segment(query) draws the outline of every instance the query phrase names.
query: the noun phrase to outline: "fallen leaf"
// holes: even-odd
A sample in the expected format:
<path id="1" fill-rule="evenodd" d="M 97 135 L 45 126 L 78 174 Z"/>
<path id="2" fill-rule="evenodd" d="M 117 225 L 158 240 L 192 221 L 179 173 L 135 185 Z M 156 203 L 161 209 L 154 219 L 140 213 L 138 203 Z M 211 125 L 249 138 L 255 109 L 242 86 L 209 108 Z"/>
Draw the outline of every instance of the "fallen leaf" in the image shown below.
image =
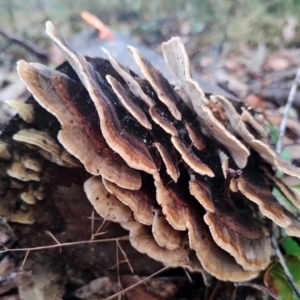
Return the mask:
<path id="1" fill-rule="evenodd" d="M 264 276 L 264 282 L 266 286 L 269 290 L 272 295 L 276 297 L 280 300 L 294 300 L 299 299 L 296 294 L 288 280 L 279 262 L 273 263 L 266 272 Z M 299 273 L 300 265 L 300 256 L 292 255 L 290 256 L 286 256 L 285 259 L 287 266 L 291 273 L 293 277 L 295 283 L 300 289 L 300 271 Z"/>
<path id="2" fill-rule="evenodd" d="M 263 69 L 266 71 L 281 71 L 286 70 L 286 69 L 291 67 L 298 66 L 299 61 L 300 57 L 300 51 L 297 49 L 284 49 L 279 51 L 272 54 L 268 57 L 263 65 Z"/>
<path id="3" fill-rule="evenodd" d="M 112 33 L 108 28 L 98 17 L 91 13 L 87 11 L 82 11 L 81 14 L 82 19 L 89 25 L 98 31 L 98 35 L 99 39 L 106 39 L 111 40 L 113 39 L 113 35 Z"/>
<path id="4" fill-rule="evenodd" d="M 261 97 L 257 95 L 253 94 L 249 94 L 249 96 L 248 94 L 244 100 L 245 103 L 255 109 L 256 109 L 263 106 L 263 103 Z"/>
<path id="5" fill-rule="evenodd" d="M 275 54 L 268 57 L 264 65 L 264 69 L 267 71 L 282 71 L 290 67 L 290 62 L 288 58 L 282 57 Z"/>

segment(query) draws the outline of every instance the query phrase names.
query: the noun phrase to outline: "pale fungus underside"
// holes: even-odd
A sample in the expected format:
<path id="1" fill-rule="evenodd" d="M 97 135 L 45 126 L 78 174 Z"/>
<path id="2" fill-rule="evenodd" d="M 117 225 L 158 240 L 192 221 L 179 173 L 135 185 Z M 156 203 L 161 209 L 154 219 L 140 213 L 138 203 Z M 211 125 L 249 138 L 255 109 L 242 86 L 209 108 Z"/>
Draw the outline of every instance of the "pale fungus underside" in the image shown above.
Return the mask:
<path id="1" fill-rule="evenodd" d="M 139 77 L 120 63 L 104 48 L 108 60 L 82 57 L 70 48 L 51 23 L 47 22 L 47 33 L 60 49 L 68 61 L 55 70 L 39 64 L 18 61 L 18 73 L 35 99 L 21 105 L 11 103 L 25 123 L 13 130 L 11 136 L 4 131 L 0 144 L 0 162 L 4 167 L 10 180 L 10 187 L 0 187 L 2 198 L 0 203 L 1 215 L 11 222 L 27 224 L 51 231 L 50 225 L 58 208 L 62 226 L 56 219 L 51 232 L 60 232 L 59 241 L 70 240 L 75 236 L 88 237 L 83 231 L 89 220 L 71 219 L 81 214 L 86 217 L 86 212 L 91 209 L 90 202 L 95 210 L 102 218 L 119 224 L 128 231 L 131 245 L 140 252 L 170 267 L 185 267 L 193 271 L 200 271 L 207 281 L 210 275 L 225 281 L 243 281 L 251 279 L 268 266 L 271 255 L 271 245 L 268 237 L 267 220 L 271 220 L 291 235 L 300 237 L 300 220 L 278 203 L 272 195 L 272 186 L 276 185 L 287 195 L 293 195 L 293 203 L 299 204 L 299 199 L 278 179 L 274 177 L 273 166 L 288 175 L 300 178 L 300 170 L 279 158 L 269 145 L 264 128 L 255 115 L 240 102 L 217 95 L 206 94 L 192 77 L 188 58 L 180 38 L 174 38 L 163 44 L 163 53 L 168 66 L 177 77 L 180 88 L 176 88 L 133 47 L 127 47 L 145 78 Z M 55 116 L 47 127 L 40 111 Z M 79 195 L 67 195 L 66 186 L 75 185 Z M 56 204 L 43 217 L 39 214 L 48 207 L 38 204 L 41 199 L 49 206 Z M 83 222 L 82 232 L 76 233 L 73 222 Z M 47 183 L 55 181 L 56 192 L 47 190 Z M 97 253 L 92 253 L 91 264 L 98 260 Z M 67 254 L 71 257 L 77 257 L 75 248 Z M 44 199 L 50 196 L 55 199 L 51 205 Z M 26 245 L 36 246 L 32 238 Z M 79 196 L 87 202 L 76 202 Z"/>

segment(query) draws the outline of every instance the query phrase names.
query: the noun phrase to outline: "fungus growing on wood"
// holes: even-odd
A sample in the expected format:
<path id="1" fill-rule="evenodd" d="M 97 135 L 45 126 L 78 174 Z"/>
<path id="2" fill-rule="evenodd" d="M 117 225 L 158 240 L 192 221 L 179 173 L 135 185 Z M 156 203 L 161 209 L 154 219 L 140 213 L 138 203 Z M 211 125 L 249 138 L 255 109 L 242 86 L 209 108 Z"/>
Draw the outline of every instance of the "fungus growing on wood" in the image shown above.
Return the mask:
<path id="1" fill-rule="evenodd" d="M 51 161 L 59 165 L 63 165 L 73 167 L 78 167 L 82 166 L 77 162 L 77 160 L 71 157 L 70 154 L 63 150 L 61 148 L 49 135 L 44 132 L 38 131 L 34 129 L 22 129 L 12 136 L 15 141 L 24 143 L 38 148 L 38 150 L 42 156 Z"/>
<path id="2" fill-rule="evenodd" d="M 77 73 L 95 105 L 97 111 L 99 115 L 101 131 L 109 146 L 123 158 L 130 167 L 152 174 L 157 173 L 157 169 L 151 156 L 148 149 L 141 138 L 125 130 L 122 127 L 116 111 L 110 98 L 117 97 L 107 89 L 104 89 L 104 83 L 98 72 L 93 68 L 91 64 L 87 62 L 85 58 L 75 53 L 68 45 L 53 26 L 51 22 L 46 22 L 46 30 L 48 34 L 64 54 L 67 60 Z"/>
<path id="3" fill-rule="evenodd" d="M 191 167 L 191 169 L 198 173 L 202 175 L 206 175 L 210 177 L 214 177 L 214 174 L 212 170 L 198 158 L 192 150 L 192 149 L 187 148 L 184 144 L 180 139 L 176 137 L 172 137 L 171 140 L 173 144 L 176 149 L 181 155 L 182 159 Z"/>
<path id="4" fill-rule="evenodd" d="M 178 178 L 180 174 L 177 166 L 176 163 L 173 162 L 172 158 L 164 146 L 160 143 L 156 142 L 154 145 L 157 149 L 165 165 L 167 174 L 171 177 L 174 182 L 177 182 Z"/>
<path id="5" fill-rule="evenodd" d="M 138 172 L 129 168 L 122 159 L 109 148 L 98 127 L 99 117 L 94 114 L 96 119 L 93 119 L 93 123 L 88 124 L 83 121 L 89 110 L 83 111 L 76 107 L 76 102 L 73 95 L 77 95 L 82 99 L 87 97 L 86 93 L 82 90 L 82 86 L 79 85 L 67 76 L 59 72 L 51 70 L 45 66 L 29 64 L 23 61 L 18 61 L 18 67 L 19 75 L 29 86 L 30 90 L 42 106 L 57 117 L 63 128 L 58 134 L 58 138 L 67 151 L 79 159 L 84 165 L 87 171 L 94 175 L 100 175 L 114 182 L 116 182 L 121 186 L 131 189 L 139 189 L 141 185 L 141 178 Z M 53 81 L 54 85 L 47 85 L 48 81 Z M 71 94 L 71 88 L 75 94 Z M 83 150 L 88 149 L 88 151 Z"/>
<path id="6" fill-rule="evenodd" d="M 186 232 L 179 231 L 175 230 L 174 229 L 166 220 L 164 216 L 162 214 L 159 209 L 155 209 L 154 211 L 154 215 L 152 228 L 152 232 L 155 239 L 158 244 L 162 247 L 167 249 L 172 250 L 179 248 L 187 244 L 187 240 L 186 239 L 187 235 Z"/>
<path id="7" fill-rule="evenodd" d="M 249 217 L 248 213 L 232 212 L 230 214 L 223 211 L 216 211 L 215 213 L 207 212 L 204 217 L 204 221 L 208 225 L 213 238 L 218 245 L 232 255 L 238 263 L 246 270 L 259 271 L 266 268 L 270 262 L 271 250 L 271 246 L 268 239 L 265 234 L 262 225 L 258 223 L 254 218 Z"/>
<path id="8" fill-rule="evenodd" d="M 247 128 L 245 124 L 242 120 L 241 117 L 235 109 L 232 103 L 230 103 L 226 98 L 219 96 L 214 97 L 221 105 L 225 111 L 227 116 L 234 131 L 252 148 L 267 162 L 272 165 L 273 165 L 278 169 L 289 175 L 294 176 L 300 178 L 300 169 L 287 163 L 276 154 L 274 150 L 271 149 L 269 145 L 260 140 L 256 139 L 250 132 Z M 259 128 L 257 125 L 255 129 Z M 249 118 L 248 116 L 248 120 L 252 120 Z M 251 124 L 254 124 L 253 120 Z M 258 131 L 261 133 L 261 130 Z"/>
<path id="9" fill-rule="evenodd" d="M 179 136 L 175 127 L 172 123 L 162 116 L 155 106 L 154 106 L 149 109 L 149 114 L 154 122 L 164 129 L 164 131 L 168 133 L 173 136 Z"/>
<path id="10" fill-rule="evenodd" d="M 188 258 L 190 250 L 183 247 L 178 248 L 171 250 L 169 250 L 163 247 L 159 246 L 152 235 L 151 228 L 150 228 L 135 221 L 131 221 L 133 222 L 121 223 L 121 226 L 129 231 L 130 241 L 134 248 L 136 248 L 139 252 L 147 254 L 150 257 L 163 263 L 164 265 L 172 267 L 180 267 L 178 266 L 191 267 L 193 270 L 192 262 L 190 262 Z"/>
<path id="11" fill-rule="evenodd" d="M 201 135 L 198 128 L 194 125 L 200 125 L 198 124 L 192 124 L 192 122 L 185 121 L 185 126 L 188 132 L 190 138 L 193 143 L 193 146 L 200 151 L 204 149 L 205 149 L 205 142 L 201 136 Z"/>
<path id="12" fill-rule="evenodd" d="M 204 124 L 213 137 L 227 148 L 238 166 L 241 168 L 245 167 L 247 163 L 247 159 L 250 154 L 249 150 L 216 119 L 207 105 L 209 100 L 205 96 L 204 92 L 196 81 L 191 76 L 190 63 L 182 43 L 179 38 L 172 38 L 171 40 L 162 44 L 163 53 L 166 61 L 169 67 L 177 77 L 184 90 L 192 104 L 195 111 L 202 124 Z"/>
<path id="13" fill-rule="evenodd" d="M 19 162 L 13 162 L 11 166 L 6 171 L 9 176 L 25 182 L 30 181 L 40 181 L 40 179 L 41 179 L 39 174 L 29 169 L 26 169 L 23 163 Z"/>
<path id="14" fill-rule="evenodd" d="M 111 182 L 107 180 L 103 179 L 103 182 L 107 190 L 118 198 L 121 202 L 130 207 L 133 212 L 134 219 L 143 224 L 147 225 L 151 225 L 153 217 L 152 214 L 152 206 L 154 202 L 154 199 L 151 199 L 150 193 L 143 187 L 139 190 L 135 191 L 129 190 L 124 189 Z"/>
<path id="15" fill-rule="evenodd" d="M 34 158 L 28 157 L 24 157 L 23 159 L 22 157 L 22 162 L 25 167 L 26 168 L 32 170 L 36 172 L 41 172 L 42 170 L 42 165 L 40 161 Z"/>
<path id="16" fill-rule="evenodd" d="M 243 170 L 243 175 L 238 178 L 237 181 L 238 189 L 250 200 L 257 204 L 262 214 L 266 216 L 279 226 L 286 229 L 286 232 L 289 232 L 289 228 L 293 228 L 291 235 L 300 237 L 300 220 L 282 206 L 279 203 L 274 197 L 266 182 L 258 172 L 252 168 L 248 167 Z"/>
<path id="17" fill-rule="evenodd" d="M 164 56 L 169 67 L 179 79 L 180 87 L 175 88 L 134 48 L 128 47 L 145 78 L 141 78 L 119 62 L 105 49 L 108 60 L 84 57 L 76 53 L 64 40 L 51 23 L 47 22 L 47 33 L 62 51 L 68 61 L 55 71 L 45 66 L 19 61 L 18 72 L 37 102 L 32 106 L 35 111 L 38 102 L 60 124 L 51 131 L 28 128 L 12 133 L 13 142 L 27 145 L 64 169 L 68 167 L 84 181 L 85 196 L 102 218 L 119 224 L 128 231 L 131 245 L 140 252 L 170 267 L 186 267 L 193 271 L 207 272 L 221 280 L 238 282 L 254 278 L 268 265 L 271 255 L 271 249 L 263 219 L 268 218 L 291 235 L 300 236 L 300 220 L 280 205 L 272 195 L 270 186 L 281 186 L 287 198 L 293 195 L 277 180 L 272 180 L 272 166 L 290 175 L 299 176 L 299 169 L 281 160 L 267 143 L 267 136 L 263 127 L 252 113 L 242 103 L 208 93 L 191 76 L 190 64 L 182 43 L 177 37 L 163 44 Z M 8 169 L 8 175 L 24 181 L 25 171 L 36 172 L 42 181 L 44 175 L 39 173 L 43 165 L 38 166 L 29 158 L 19 161 L 13 157 L 12 168 Z M 34 188 L 20 187 L 19 195 L 24 201 L 32 205 L 38 198 Z M 31 223 L 35 220 L 27 214 L 16 217 L 5 205 L 3 210 L 8 219 Z M 6 153 L 11 145 L 4 145 L 0 162 L 9 164 L 10 156 Z M 64 197 L 55 203 L 61 208 L 65 208 Z M 72 214 L 65 212 L 64 217 L 69 219 Z M 23 176 L 16 177 L 21 168 Z M 258 208 L 263 215 L 255 213 Z M 33 124 L 40 121 L 34 118 Z M 17 166 L 19 171 L 12 172 Z M 79 168 L 81 162 L 85 168 Z"/>
<path id="18" fill-rule="evenodd" d="M 189 182 L 189 190 L 190 192 L 199 202 L 207 211 L 213 212 L 214 210 L 214 205 L 212 201 L 211 191 L 209 186 L 206 183 L 204 179 L 199 176 L 195 174 L 191 174 L 190 176 L 191 180 Z"/>
<path id="19" fill-rule="evenodd" d="M 116 79 L 109 75 L 107 75 L 106 78 L 109 83 L 120 101 L 123 105 L 140 124 L 146 128 L 151 130 L 153 128 L 152 127 L 147 118 L 144 112 L 135 104 L 133 102 L 130 98 L 130 95 Z"/>
<path id="20" fill-rule="evenodd" d="M 132 213 L 130 209 L 124 205 L 112 194 L 107 190 L 102 182 L 101 177 L 96 177 L 94 176 L 87 180 L 84 185 L 84 189 L 90 202 L 91 202 L 94 208 L 100 216 L 109 221 L 118 222 L 129 222 L 132 218 Z"/>
<path id="21" fill-rule="evenodd" d="M 122 227 L 127 228 L 130 232 L 130 242 L 137 250 L 150 256 L 150 257 L 162 262 L 166 265 L 175 267 L 180 266 L 190 267 L 190 263 L 188 258 L 189 250 L 179 246 L 175 249 L 170 250 L 167 248 L 159 246 L 153 237 L 151 232 L 151 228 L 144 225 L 139 222 L 133 220 L 131 210 L 107 190 L 99 177 L 92 177 L 85 182 L 84 187 L 87 196 L 100 216 L 107 220 L 120 223 Z"/>
<path id="22" fill-rule="evenodd" d="M 157 94 L 160 101 L 166 105 L 173 116 L 177 120 L 181 120 L 181 112 L 177 109 L 176 104 L 178 101 L 178 96 L 169 83 L 164 77 L 150 62 L 143 58 L 137 49 L 133 47 L 129 46 L 127 48 L 129 52 L 133 57 L 138 66 L 139 66 L 142 73 L 149 82 Z"/>
<path id="23" fill-rule="evenodd" d="M 33 122 L 35 117 L 34 113 L 34 109 L 32 105 L 30 104 L 29 104 L 15 100 L 6 100 L 6 102 L 11 108 L 15 109 L 18 114 L 25 122 L 29 124 Z"/>
<path id="24" fill-rule="evenodd" d="M 31 209 L 27 207 L 26 209 L 22 208 L 21 206 L 16 209 L 16 194 L 11 191 L 10 192 L 1 197 L 0 206 L 0 216 L 6 220 L 10 222 L 22 224 L 31 224 L 35 223 L 35 217 L 32 210 Z"/>
<path id="25" fill-rule="evenodd" d="M 133 77 L 127 69 L 114 59 L 112 55 L 106 49 L 102 48 L 103 51 L 107 56 L 112 66 L 124 80 L 127 84 L 131 92 L 136 96 L 141 99 L 144 103 L 150 107 L 154 106 L 156 104 L 155 103 L 150 97 L 145 94 L 140 85 Z"/>

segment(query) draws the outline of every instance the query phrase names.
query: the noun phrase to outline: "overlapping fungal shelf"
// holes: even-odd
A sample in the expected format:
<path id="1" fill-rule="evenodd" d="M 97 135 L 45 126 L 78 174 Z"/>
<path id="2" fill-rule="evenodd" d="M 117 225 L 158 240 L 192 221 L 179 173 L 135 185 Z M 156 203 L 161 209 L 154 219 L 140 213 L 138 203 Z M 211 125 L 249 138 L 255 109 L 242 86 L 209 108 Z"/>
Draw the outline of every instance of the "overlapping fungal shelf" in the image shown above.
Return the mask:
<path id="1" fill-rule="evenodd" d="M 129 53 L 140 68 L 143 78 L 139 77 L 114 59 L 112 55 L 104 49 L 108 59 L 86 58 L 73 51 L 51 23 L 47 22 L 47 33 L 60 49 L 68 62 L 61 72 L 42 65 L 19 60 L 18 73 L 39 104 L 57 118 L 61 125 L 58 138 L 66 154 L 50 141 L 46 146 L 39 142 L 44 138 L 32 129 L 29 133 L 43 154 L 52 145 L 52 161 L 66 164 L 70 167 L 80 162 L 91 176 L 84 184 L 85 193 L 99 215 L 110 221 L 119 223 L 129 231 L 131 244 L 139 251 L 169 266 L 176 267 L 181 266 L 197 271 L 206 272 L 222 280 L 241 281 L 253 278 L 270 263 L 271 250 L 265 219 L 269 219 L 292 235 L 300 237 L 300 220 L 279 204 L 271 194 L 272 165 L 286 174 L 300 178 L 300 170 L 280 159 L 267 143 L 267 136 L 263 127 L 249 110 L 240 102 L 228 100 L 221 95 L 207 95 L 192 77 L 189 61 L 180 38 L 173 38 L 162 46 L 165 59 L 168 66 L 178 79 L 181 89 L 175 89 L 150 62 L 143 58 L 137 49 L 128 46 Z M 14 135 L 15 140 L 22 142 L 23 130 Z M 7 156 L 3 145 L 2 155 Z"/>

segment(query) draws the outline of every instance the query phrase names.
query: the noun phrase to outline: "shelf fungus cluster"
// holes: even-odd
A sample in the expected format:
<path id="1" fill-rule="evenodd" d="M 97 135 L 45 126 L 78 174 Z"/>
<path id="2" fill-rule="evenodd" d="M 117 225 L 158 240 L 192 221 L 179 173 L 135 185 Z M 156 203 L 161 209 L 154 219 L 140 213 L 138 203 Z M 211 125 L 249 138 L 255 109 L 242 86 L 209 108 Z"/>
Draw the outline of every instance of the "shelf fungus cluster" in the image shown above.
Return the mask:
<path id="1" fill-rule="evenodd" d="M 45 132 L 26 126 L 13 134 L 13 140 L 39 152 L 44 159 L 69 169 L 82 167 L 90 177 L 83 184 L 84 192 L 97 213 L 104 219 L 118 223 L 129 232 L 131 246 L 170 267 L 185 267 L 193 271 L 199 271 L 225 281 L 243 281 L 251 279 L 268 266 L 271 255 L 268 226 L 272 222 L 285 230 L 288 235 L 300 237 L 300 219 L 272 197 L 272 187 L 279 187 L 283 194 L 287 195 L 295 207 L 300 208 L 300 199 L 274 175 L 274 168 L 288 175 L 300 178 L 300 170 L 282 160 L 269 145 L 268 136 L 260 119 L 241 102 L 218 95 L 207 94 L 192 77 L 188 58 L 180 38 L 173 38 L 162 45 L 165 62 L 178 80 L 178 86 L 172 86 L 162 74 L 133 47 L 128 47 L 129 52 L 140 69 L 142 76 L 137 75 L 118 62 L 107 50 L 103 49 L 108 59 L 83 57 L 72 50 L 51 23 L 46 22 L 47 33 L 63 53 L 67 61 L 55 70 L 37 63 L 18 62 L 18 73 L 39 105 L 59 121 L 56 138 L 51 137 Z M 21 182 L 34 182 L 21 196 L 26 203 L 33 204 L 44 196 L 42 188 L 35 189 L 35 182 L 40 181 L 42 167 L 33 157 L 14 161 L 7 170 L 7 174 Z M 14 104 L 24 121 L 38 122 L 33 110 L 25 105 Z M 5 142 L 0 143 L 0 156 L 2 160 L 12 160 Z M 27 213 L 23 223 L 34 223 Z M 9 221 L 15 221 L 8 213 L 6 217 Z"/>

